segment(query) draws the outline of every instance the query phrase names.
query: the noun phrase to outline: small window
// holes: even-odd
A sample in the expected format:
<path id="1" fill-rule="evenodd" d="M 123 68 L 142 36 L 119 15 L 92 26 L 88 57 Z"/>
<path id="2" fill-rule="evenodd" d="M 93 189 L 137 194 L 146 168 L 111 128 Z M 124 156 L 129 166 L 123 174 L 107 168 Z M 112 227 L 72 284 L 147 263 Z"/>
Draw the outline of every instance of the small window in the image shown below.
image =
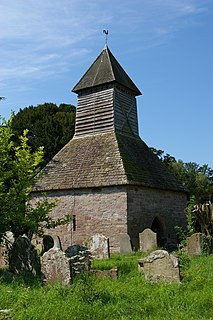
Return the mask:
<path id="1" fill-rule="evenodd" d="M 76 215 L 73 215 L 73 221 L 72 219 L 73 223 L 73 231 L 76 231 Z"/>

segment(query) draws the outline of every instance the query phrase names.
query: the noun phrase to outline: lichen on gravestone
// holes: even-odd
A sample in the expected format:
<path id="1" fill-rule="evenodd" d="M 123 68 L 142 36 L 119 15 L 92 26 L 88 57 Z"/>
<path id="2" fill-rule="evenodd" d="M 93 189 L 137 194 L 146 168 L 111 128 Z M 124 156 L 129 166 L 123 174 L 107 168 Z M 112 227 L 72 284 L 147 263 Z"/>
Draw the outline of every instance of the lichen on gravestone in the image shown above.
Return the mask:
<path id="1" fill-rule="evenodd" d="M 180 274 L 179 267 L 178 258 L 174 256 L 169 254 L 167 251 L 163 250 L 157 250 L 153 252 L 152 252 L 149 256 L 143 259 L 139 259 L 138 261 L 138 265 L 139 271 L 144 273 L 145 279 L 153 281 L 177 282 L 180 282 Z"/>

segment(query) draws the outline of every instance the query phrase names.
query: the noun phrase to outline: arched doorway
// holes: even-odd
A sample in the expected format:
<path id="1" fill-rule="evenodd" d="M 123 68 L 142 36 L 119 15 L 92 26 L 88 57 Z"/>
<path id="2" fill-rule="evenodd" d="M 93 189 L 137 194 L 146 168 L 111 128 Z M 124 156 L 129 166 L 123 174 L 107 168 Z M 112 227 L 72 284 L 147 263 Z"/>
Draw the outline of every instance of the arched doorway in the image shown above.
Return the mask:
<path id="1" fill-rule="evenodd" d="M 163 225 L 159 219 L 160 218 L 155 217 L 153 221 L 151 226 L 151 230 L 157 234 L 157 242 L 158 246 L 162 247 L 163 246 L 167 243 L 166 242 L 164 231 Z"/>

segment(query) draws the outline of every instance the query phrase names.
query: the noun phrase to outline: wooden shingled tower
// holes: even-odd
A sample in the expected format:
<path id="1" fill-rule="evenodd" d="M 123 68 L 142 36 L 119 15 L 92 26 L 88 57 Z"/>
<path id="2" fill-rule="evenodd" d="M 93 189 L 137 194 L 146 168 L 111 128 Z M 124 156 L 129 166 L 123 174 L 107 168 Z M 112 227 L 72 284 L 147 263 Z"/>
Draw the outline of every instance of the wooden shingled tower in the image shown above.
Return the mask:
<path id="1" fill-rule="evenodd" d="M 81 243 L 95 233 L 100 233 L 110 238 L 110 244 L 113 251 L 119 251 L 119 237 L 121 233 L 129 233 L 134 248 L 138 248 L 139 240 L 138 234 L 146 228 L 150 228 L 157 232 L 159 244 L 174 244 L 176 237 L 174 231 L 174 225 L 184 225 L 184 219 L 183 211 L 186 201 L 186 193 L 183 187 L 152 152 L 139 136 L 136 101 L 136 96 L 142 94 L 115 58 L 106 45 L 101 53 L 73 89 L 78 96 L 75 133 L 73 139 L 59 151 L 57 155 L 48 163 L 34 188 L 34 198 L 38 199 L 40 192 L 45 191 L 51 197 L 59 199 L 57 207 L 52 215 L 60 217 L 68 213 L 73 214 L 74 218 L 70 224 L 57 229 L 64 247 L 74 243 Z"/>

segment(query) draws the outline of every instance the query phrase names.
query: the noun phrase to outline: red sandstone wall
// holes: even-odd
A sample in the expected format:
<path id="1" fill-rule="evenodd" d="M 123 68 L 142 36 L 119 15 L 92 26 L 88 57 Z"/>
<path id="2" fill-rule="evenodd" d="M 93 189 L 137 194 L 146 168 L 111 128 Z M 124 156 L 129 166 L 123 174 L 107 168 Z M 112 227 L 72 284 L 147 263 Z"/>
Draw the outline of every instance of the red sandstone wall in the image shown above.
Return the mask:
<path id="1" fill-rule="evenodd" d="M 111 187 L 109 188 L 103 188 L 79 190 L 74 191 L 72 190 L 48 192 L 48 196 L 51 200 L 57 198 L 58 202 L 57 207 L 53 209 L 52 216 L 56 218 L 62 217 L 66 214 L 71 214 L 75 215 L 76 231 L 73 230 L 73 222 L 67 225 L 58 227 L 52 230 L 46 231 L 49 235 L 54 234 L 59 236 L 64 250 L 72 244 L 80 244 L 94 234 L 99 233 L 109 238 L 110 240 L 110 252 L 119 252 L 119 233 L 127 233 L 127 199 L 126 188 L 116 187 Z M 34 197 L 36 200 L 36 195 Z"/>
<path id="2" fill-rule="evenodd" d="M 128 187 L 128 232 L 133 242 L 133 246 L 137 248 L 138 244 L 138 233 L 142 232 L 146 228 L 151 228 L 154 218 L 157 217 L 161 221 L 163 226 L 167 244 L 170 245 L 176 244 L 177 242 L 176 234 L 174 228 L 177 225 L 185 227 L 186 225 L 186 220 L 184 210 L 187 201 L 185 193 L 161 190 L 145 188 L 138 188 Z"/>
<path id="3" fill-rule="evenodd" d="M 69 224 L 47 231 L 47 234 L 58 235 L 60 238 L 62 246 L 64 250 L 72 244 L 80 244 L 91 236 L 97 233 L 102 234 L 110 239 L 110 247 L 111 252 L 119 252 L 119 233 L 128 233 L 131 238 L 134 249 L 138 249 L 138 234 L 146 228 L 151 228 L 154 217 L 158 217 L 161 221 L 164 229 L 166 240 L 168 244 L 176 244 L 176 236 L 174 228 L 175 225 L 185 226 L 186 222 L 185 220 L 184 209 L 186 205 L 186 195 L 183 193 L 136 187 L 124 187 L 113 187 L 76 190 L 54 191 L 47 194 L 50 199 L 58 199 L 57 207 L 53 209 L 52 216 L 56 218 L 62 217 L 66 214 L 71 214 L 76 216 L 76 231 L 73 230 L 73 221 Z M 38 195 L 34 194 L 34 202 Z"/>

